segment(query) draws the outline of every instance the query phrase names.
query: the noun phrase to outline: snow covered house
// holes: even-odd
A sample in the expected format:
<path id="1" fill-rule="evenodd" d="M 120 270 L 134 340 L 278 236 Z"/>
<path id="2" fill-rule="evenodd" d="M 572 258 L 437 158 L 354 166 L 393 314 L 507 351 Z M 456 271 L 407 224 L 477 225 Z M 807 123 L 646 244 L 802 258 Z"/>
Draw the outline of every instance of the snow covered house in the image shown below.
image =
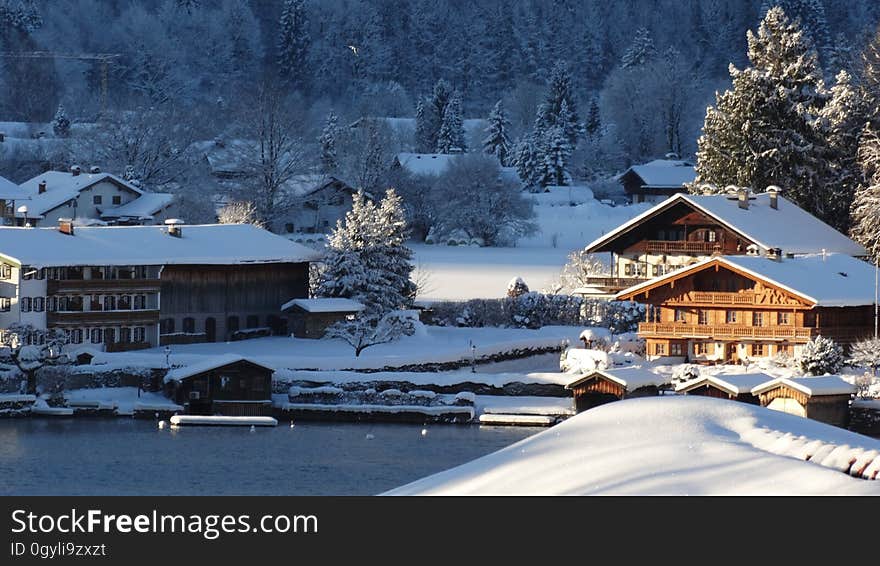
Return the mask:
<path id="1" fill-rule="evenodd" d="M 285 334 L 287 321 L 280 316 L 279 305 L 293 297 L 307 297 L 309 262 L 317 258 L 318 253 L 251 225 L 193 225 L 90 227 L 74 226 L 70 220 L 61 220 L 57 228 L 0 228 L 0 330 L 16 323 L 29 324 L 38 329 L 66 329 L 72 348 L 90 346 L 114 351 L 150 347 L 169 343 L 228 340 L 245 329 L 264 328 L 279 334 Z"/>
<path id="2" fill-rule="evenodd" d="M 754 194 L 743 188 L 734 193 L 718 195 L 676 194 L 588 244 L 584 251 L 594 254 L 610 253 L 611 276 L 591 277 L 584 288 L 584 294 L 609 297 L 623 289 L 691 265 L 714 254 L 733 255 L 766 255 L 770 254 L 799 255 L 826 252 L 860 257 L 867 254 L 863 247 L 781 196 L 777 191 Z"/>
<path id="3" fill-rule="evenodd" d="M 781 354 L 796 356 L 811 338 L 820 335 L 846 345 L 872 334 L 874 321 L 874 266 L 844 254 L 816 254 L 796 257 L 724 256 L 710 257 L 690 266 L 634 286 L 617 294 L 616 299 L 634 301 L 648 305 L 645 321 L 639 324 L 638 335 L 646 340 L 647 353 L 650 358 L 671 357 L 703 363 L 734 363 Z"/>
<path id="4" fill-rule="evenodd" d="M 669 154 L 666 159 L 657 159 L 644 164 L 632 166 L 618 177 L 619 181 L 633 204 L 645 202 L 652 203 L 658 203 L 677 193 L 687 192 L 686 185 L 695 181 L 696 175 L 693 163 L 679 159 L 673 154 Z"/>
<path id="5" fill-rule="evenodd" d="M 576 378 L 564 387 L 573 391 L 575 406 L 578 413 L 609 402 L 630 398 L 658 395 L 660 387 L 669 381 L 663 376 L 641 367 L 632 367 L 620 369 L 596 369 Z"/>
<path id="6" fill-rule="evenodd" d="M 89 172 L 83 172 L 79 166 L 74 166 L 68 171 L 47 171 L 21 184 L 22 190 L 30 199 L 22 204 L 28 209 L 16 210 L 16 225 L 55 226 L 61 218 L 70 218 L 79 223 L 93 221 L 114 224 L 151 224 L 160 223 L 176 214 L 173 196 L 168 194 L 149 193 L 114 175 L 102 172 L 96 167 L 90 168 Z"/>
<path id="7" fill-rule="evenodd" d="M 291 319 L 292 335 L 298 338 L 322 338 L 326 332 L 327 328 L 331 325 L 363 311 L 365 307 L 362 303 L 346 298 L 296 298 L 285 303 L 281 308 L 282 313 L 288 313 L 292 315 Z"/>
<path id="8" fill-rule="evenodd" d="M 846 427 L 849 422 L 849 403 L 857 388 L 838 376 L 829 376 L 771 379 L 754 387 L 750 392 L 759 397 L 761 406 L 787 413 L 816 420 L 840 427 Z"/>
<path id="9" fill-rule="evenodd" d="M 336 225 L 338 220 L 342 219 L 352 208 L 353 196 L 357 193 L 357 189 L 335 177 L 309 175 L 294 180 L 285 187 L 295 205 L 271 228 L 278 233 L 329 233 Z M 365 192 L 365 197 L 372 200 L 373 196 Z"/>
<path id="10" fill-rule="evenodd" d="M 272 412 L 272 377 L 275 369 L 239 355 L 227 354 L 211 358 L 206 361 L 170 370 L 164 378 L 165 390 L 166 395 L 185 408 L 186 414 L 205 415 L 248 416 L 270 416 Z"/>

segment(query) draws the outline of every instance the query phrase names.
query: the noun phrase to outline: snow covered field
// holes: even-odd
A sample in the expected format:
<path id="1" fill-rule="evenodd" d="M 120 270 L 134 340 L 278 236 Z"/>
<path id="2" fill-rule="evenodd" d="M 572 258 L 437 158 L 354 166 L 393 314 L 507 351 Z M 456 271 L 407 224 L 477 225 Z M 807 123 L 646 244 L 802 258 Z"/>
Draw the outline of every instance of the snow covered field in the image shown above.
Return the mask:
<path id="1" fill-rule="evenodd" d="M 575 416 L 541 433 L 466 464 L 416 481 L 387 493 L 393 495 L 633 494 L 706 495 L 713 494 L 796 495 L 821 494 L 880 495 L 880 482 L 851 477 L 842 472 L 851 469 L 867 478 L 880 472 L 880 441 L 836 427 L 743 403 L 700 397 L 662 397 L 633 399 L 607 404 Z"/>
<path id="2" fill-rule="evenodd" d="M 550 192 L 526 196 L 535 201 L 536 221 L 540 231 L 533 236 L 522 239 L 516 248 L 483 248 L 479 247 L 415 244 L 411 246 L 415 253 L 416 274 L 422 273 L 426 276 L 425 289 L 417 298 L 422 301 L 441 300 L 461 300 L 475 298 L 497 298 L 505 295 L 508 283 L 513 277 L 521 276 L 532 290 L 539 291 L 557 279 L 570 251 L 582 248 L 593 240 L 648 209 L 648 204 L 611 207 L 596 201 L 588 189 L 573 187 L 570 201 L 568 187 L 559 187 Z"/>
<path id="3" fill-rule="evenodd" d="M 171 346 L 170 362 L 172 366 L 187 365 L 204 361 L 207 357 L 228 354 L 236 354 L 248 357 L 277 369 L 313 369 L 326 370 L 395 367 L 413 364 L 470 360 L 472 355 L 470 344 L 475 344 L 474 354 L 478 357 L 518 349 L 558 346 L 565 339 L 575 344 L 581 328 L 548 326 L 540 329 L 456 328 L 427 326 L 424 333 L 404 338 L 393 343 L 377 345 L 363 351 L 360 357 L 355 357 L 353 348 L 340 340 L 315 340 L 284 337 L 273 337 L 229 342 Z M 105 369 L 117 367 L 164 367 L 165 356 L 163 347 L 134 352 L 112 353 L 97 353 L 92 365 L 106 364 Z"/>

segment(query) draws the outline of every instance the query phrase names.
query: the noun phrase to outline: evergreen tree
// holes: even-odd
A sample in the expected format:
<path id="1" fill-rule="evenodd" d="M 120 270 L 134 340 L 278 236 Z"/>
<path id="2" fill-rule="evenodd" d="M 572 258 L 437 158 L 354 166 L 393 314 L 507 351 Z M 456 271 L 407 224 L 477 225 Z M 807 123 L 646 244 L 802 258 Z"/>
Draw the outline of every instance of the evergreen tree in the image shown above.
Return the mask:
<path id="1" fill-rule="evenodd" d="M 308 23 L 304 0 L 285 0 L 279 22 L 278 57 L 278 64 L 281 77 L 293 85 L 299 87 L 304 86 L 308 74 L 307 65 L 308 61 L 307 57 L 311 40 L 308 30 Z"/>
<path id="2" fill-rule="evenodd" d="M 432 130 L 433 124 L 430 118 L 424 101 L 418 100 L 416 111 L 415 148 L 416 152 L 421 153 L 429 153 L 433 151 L 435 145 L 432 141 Z"/>
<path id="3" fill-rule="evenodd" d="M 657 53 L 652 37 L 648 29 L 644 27 L 640 27 L 637 31 L 633 42 L 624 54 L 621 61 L 621 66 L 625 69 L 644 65 L 651 60 L 656 57 Z"/>
<path id="4" fill-rule="evenodd" d="M 601 120 L 599 107 L 597 98 L 593 96 L 590 106 L 585 125 L 585 132 L 591 142 L 594 142 L 600 133 L 601 125 Z"/>
<path id="5" fill-rule="evenodd" d="M 540 153 L 540 157 L 543 161 L 540 178 L 539 185 L 545 187 L 549 185 L 562 186 L 567 184 L 567 163 L 572 151 L 561 126 L 556 126 L 549 131 L 545 137 L 545 142 Z"/>
<path id="6" fill-rule="evenodd" d="M 435 150 L 437 153 L 446 154 L 466 151 L 466 146 L 465 137 L 461 112 L 461 98 L 457 91 L 450 98 L 446 105 L 439 130 L 437 134 L 437 141 Z"/>
<path id="7" fill-rule="evenodd" d="M 861 54 L 860 77 L 860 86 L 868 114 L 868 119 L 874 131 L 880 131 L 880 26 L 878 26 L 876 33 Z"/>
<path id="8" fill-rule="evenodd" d="M 581 132 L 581 126 L 574 99 L 570 75 L 561 61 L 553 67 L 549 82 L 548 91 L 543 103 L 539 107 L 536 122 L 536 134 L 540 135 L 537 130 L 541 129 L 548 131 L 557 125 L 562 127 L 564 135 L 570 146 L 575 147 Z M 566 117 L 561 117 L 563 105 L 567 106 L 567 113 Z"/>
<path id="9" fill-rule="evenodd" d="M 71 124 L 62 105 L 59 105 L 53 119 L 52 124 L 53 131 L 57 137 L 68 137 L 70 134 L 70 128 Z"/>
<path id="10" fill-rule="evenodd" d="M 352 208 L 338 224 L 330 236 L 322 279 L 318 287 L 318 296 L 351 298 L 365 304 L 367 316 L 381 317 L 390 311 L 410 306 L 415 295 L 415 284 L 410 280 L 412 251 L 405 245 L 408 235 L 401 199 L 390 189 L 379 206 L 368 200 L 361 191 L 354 196 Z"/>
<path id="11" fill-rule="evenodd" d="M 822 63 L 827 65 L 832 57 L 833 45 L 824 6 L 821 0 L 763 0 L 761 7 L 760 15 L 763 19 L 772 7 L 778 7 L 782 9 L 790 21 L 800 24 L 801 28 L 809 38 L 816 49 Z"/>
<path id="12" fill-rule="evenodd" d="M 806 375 L 811 375 L 816 376 L 820 375 L 837 373 L 843 365 L 844 361 L 841 348 L 832 340 L 819 335 L 813 338 L 803 346 L 802 352 L 797 359 L 797 367 Z"/>
<path id="13" fill-rule="evenodd" d="M 499 100 L 493 108 L 488 118 L 488 125 L 485 131 L 487 136 L 483 141 L 483 149 L 484 153 L 495 156 L 499 161 L 502 166 L 507 166 L 512 152 L 512 144 L 508 133 L 510 128 L 510 123 L 506 116 L 501 99 Z"/>
<path id="14" fill-rule="evenodd" d="M 825 162 L 828 169 L 826 178 L 833 180 L 831 188 L 828 192 L 826 221 L 840 231 L 844 233 L 848 232 L 850 221 L 850 211 L 857 189 L 865 184 L 866 180 L 858 160 L 858 153 L 860 141 L 866 122 L 866 111 L 861 93 L 853 83 L 852 78 L 847 71 L 841 69 L 836 78 L 836 83 L 830 91 L 830 98 L 821 111 L 822 125 L 828 146 L 828 156 Z"/>
<path id="15" fill-rule="evenodd" d="M 747 33 L 750 66 L 741 71 L 731 66 L 733 88 L 716 96 L 716 105 L 707 109 L 703 132 L 698 141 L 696 187 L 710 182 L 720 189 L 730 184 L 762 190 L 771 184 L 781 186 L 789 199 L 821 219 L 829 218 L 828 191 L 833 189 L 827 175 L 827 148 L 819 115 L 826 98 L 814 48 L 797 25 L 789 22 L 781 8 L 772 8 L 761 23 L 757 34 Z"/>
<path id="16" fill-rule="evenodd" d="M 870 257 L 875 261 L 880 259 L 880 138 L 874 130 L 868 129 L 862 139 L 859 151 L 859 157 L 863 170 L 867 177 L 867 185 L 857 191 L 853 202 L 851 216 L 852 223 L 851 236 L 866 248 Z"/>
<path id="17" fill-rule="evenodd" d="M 528 134 L 523 136 L 517 145 L 515 161 L 515 166 L 519 177 L 526 187 L 533 188 L 539 186 L 540 162 L 540 154 L 536 145 L 534 135 Z"/>
<path id="18" fill-rule="evenodd" d="M 381 140 L 380 141 L 379 131 L 375 124 L 371 124 L 369 130 L 366 144 L 361 153 L 358 165 L 357 178 L 358 188 L 369 193 L 373 193 L 378 187 L 381 179 L 386 169 L 386 161 Z"/>
<path id="19" fill-rule="evenodd" d="M 319 139 L 321 167 L 323 174 L 328 175 L 336 171 L 338 167 L 338 160 L 336 146 L 336 137 L 338 132 L 337 117 L 332 110 L 328 115 L 321 135 Z"/>

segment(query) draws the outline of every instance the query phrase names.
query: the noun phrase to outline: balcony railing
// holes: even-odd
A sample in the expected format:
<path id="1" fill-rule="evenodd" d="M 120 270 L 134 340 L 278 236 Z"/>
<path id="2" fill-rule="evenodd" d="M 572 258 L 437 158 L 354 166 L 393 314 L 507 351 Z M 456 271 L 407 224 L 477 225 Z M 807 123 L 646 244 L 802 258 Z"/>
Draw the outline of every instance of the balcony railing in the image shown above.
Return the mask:
<path id="1" fill-rule="evenodd" d="M 690 254 L 711 255 L 716 247 L 721 250 L 721 242 L 695 242 L 682 240 L 676 241 L 654 240 L 648 240 L 646 243 L 646 250 L 648 253 L 663 254 L 674 254 L 683 253 Z"/>
<path id="2" fill-rule="evenodd" d="M 669 336 L 687 338 L 755 338 L 778 339 L 809 339 L 818 333 L 817 329 L 811 328 L 776 326 L 765 327 L 738 325 L 693 325 L 677 323 L 640 323 L 638 333 L 644 337 L 663 336 Z"/>
<path id="3" fill-rule="evenodd" d="M 65 325 L 82 324 L 132 324 L 159 323 L 159 309 L 146 309 L 148 310 L 110 311 L 70 311 L 46 312 L 47 324 Z"/>
<path id="4" fill-rule="evenodd" d="M 650 279 L 644 278 L 622 277 L 588 277 L 584 281 L 585 285 L 623 289 L 646 282 Z"/>
<path id="5" fill-rule="evenodd" d="M 756 297 L 755 293 L 749 292 L 745 293 L 723 292 L 709 292 L 695 291 L 684 297 L 680 297 L 670 298 L 669 304 L 701 304 L 724 305 L 752 305 L 756 303 Z"/>
<path id="6" fill-rule="evenodd" d="M 47 280 L 47 294 L 68 293 L 92 293 L 104 291 L 158 291 L 161 283 L 159 279 L 85 279 Z"/>

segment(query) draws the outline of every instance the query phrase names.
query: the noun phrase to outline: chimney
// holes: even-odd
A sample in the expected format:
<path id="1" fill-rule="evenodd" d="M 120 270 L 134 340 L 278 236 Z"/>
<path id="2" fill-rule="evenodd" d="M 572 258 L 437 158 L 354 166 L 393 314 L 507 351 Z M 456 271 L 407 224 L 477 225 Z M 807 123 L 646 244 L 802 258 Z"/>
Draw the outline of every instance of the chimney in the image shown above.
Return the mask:
<path id="1" fill-rule="evenodd" d="M 90 174 L 97 174 L 101 172 L 101 170 L 99 166 L 91 166 L 89 170 Z"/>
<path id="2" fill-rule="evenodd" d="M 168 219 L 164 222 L 167 227 L 167 232 L 170 236 L 180 238 L 182 237 L 182 227 L 184 223 L 183 220 L 177 219 Z"/>
<path id="3" fill-rule="evenodd" d="M 748 188 L 744 187 L 740 187 L 737 191 L 737 195 L 738 205 L 740 209 L 748 210 L 749 206 L 749 201 Z"/>
<path id="4" fill-rule="evenodd" d="M 81 167 L 78 165 L 74 165 L 70 167 L 70 171 L 73 177 L 78 176 L 81 172 Z"/>
<path id="5" fill-rule="evenodd" d="M 47 182 L 44 180 L 38 184 L 38 194 L 42 194 L 46 192 L 47 188 Z"/>
<path id="6" fill-rule="evenodd" d="M 74 236 L 74 227 L 72 219 L 68 218 L 58 218 L 58 230 L 63 234 Z"/>
<path id="7" fill-rule="evenodd" d="M 782 252 L 781 248 L 771 248 L 767 250 L 766 255 L 767 259 L 773 260 L 778 262 L 782 260 Z"/>
<path id="8" fill-rule="evenodd" d="M 778 195 L 781 190 L 778 186 L 772 185 L 767 188 L 767 192 L 769 196 L 770 206 L 773 210 L 778 210 Z"/>

